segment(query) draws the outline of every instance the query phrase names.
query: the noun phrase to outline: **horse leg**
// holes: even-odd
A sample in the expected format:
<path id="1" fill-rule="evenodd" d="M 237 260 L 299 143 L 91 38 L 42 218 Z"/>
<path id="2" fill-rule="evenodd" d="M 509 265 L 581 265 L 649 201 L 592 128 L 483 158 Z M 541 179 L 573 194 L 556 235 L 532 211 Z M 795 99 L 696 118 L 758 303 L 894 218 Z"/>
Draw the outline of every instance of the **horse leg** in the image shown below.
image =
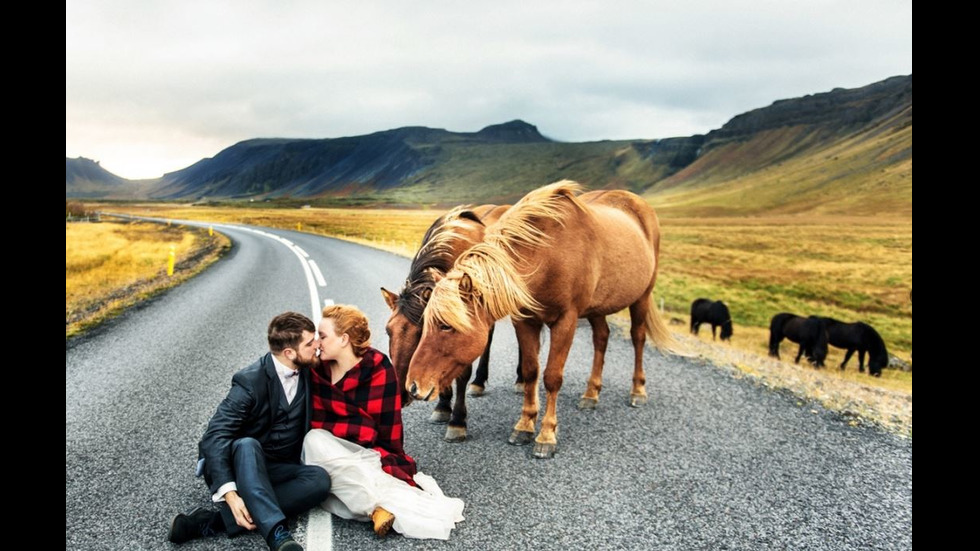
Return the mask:
<path id="1" fill-rule="evenodd" d="M 486 382 L 488 378 L 488 368 L 491 344 L 492 344 L 495 326 L 491 326 L 488 336 L 487 344 L 485 349 L 479 360 L 475 378 L 469 386 L 468 394 L 472 396 L 480 396 L 484 395 L 485 391 Z"/>
<path id="2" fill-rule="evenodd" d="M 855 349 L 847 349 L 845 356 L 840 366 L 840 369 L 843 370 L 845 369 L 846 365 L 852 356 L 855 351 Z"/>
<path id="3" fill-rule="evenodd" d="M 544 381 L 547 399 L 545 413 L 541 425 L 541 429 L 535 439 L 533 454 L 536 458 L 553 458 L 557 445 L 557 397 L 563 382 L 563 370 L 575 333 L 577 322 L 577 315 L 567 312 L 550 326 L 550 337 L 551 341 L 548 358 L 544 374 Z"/>
<path id="4" fill-rule="evenodd" d="M 521 417 L 516 424 L 508 441 L 512 444 L 523 445 L 531 442 L 534 438 L 535 425 L 539 407 L 537 386 L 538 370 L 538 354 L 540 346 L 541 323 L 536 320 L 522 320 L 514 324 L 520 349 L 521 358 L 520 365 L 522 369 L 521 375 L 524 387 L 524 397 Z"/>
<path id="5" fill-rule="evenodd" d="M 465 401 L 466 391 L 465 393 L 466 386 L 472 372 L 472 365 L 469 365 L 464 371 L 456 380 L 456 394 L 457 398 L 452 410 L 451 416 L 449 420 L 444 439 L 448 442 L 461 442 L 465 440 L 467 435 L 467 410 Z"/>
<path id="6" fill-rule="evenodd" d="M 859 367 L 859 372 L 863 373 L 864 371 L 865 350 L 863 349 L 858 349 Z"/>
<path id="7" fill-rule="evenodd" d="M 794 363 L 799 364 L 800 359 L 802 356 L 804 352 L 804 345 L 801 343 L 799 347 L 798 353 L 794 361 Z"/>
<path id="8" fill-rule="evenodd" d="M 439 393 L 439 400 L 429 419 L 431 423 L 441 424 L 448 422 L 451 416 L 453 392 L 452 386 L 451 385 Z"/>
<path id="9" fill-rule="evenodd" d="M 602 385 L 602 374 L 604 362 L 604 358 L 610 331 L 605 316 L 594 316 L 588 318 L 592 329 L 594 352 L 594 356 L 591 374 L 587 384 L 587 387 L 578 404 L 579 409 L 586 410 L 595 409 L 598 403 Z"/>
<path id="10" fill-rule="evenodd" d="M 514 392 L 518 394 L 524 394 L 524 386 L 525 380 L 523 370 L 523 356 L 520 339 L 518 339 L 518 362 L 516 368 L 516 377 L 514 385 Z M 516 334 L 517 329 L 516 324 L 514 324 Z"/>
<path id="11" fill-rule="evenodd" d="M 692 316 L 690 327 L 690 332 L 694 335 L 698 335 L 699 331 L 700 323 L 695 321 L 695 320 Z"/>
<path id="12" fill-rule="evenodd" d="M 631 327 L 630 331 L 631 339 L 634 349 L 634 371 L 629 402 L 630 407 L 639 407 L 646 404 L 648 399 L 645 387 L 645 375 L 643 367 L 643 356 L 647 331 L 646 319 L 651 306 L 648 292 L 639 300 L 630 306 Z"/>
<path id="13" fill-rule="evenodd" d="M 711 325 L 712 329 L 712 340 L 715 341 L 716 339 L 716 329 L 718 327 L 714 324 Z"/>

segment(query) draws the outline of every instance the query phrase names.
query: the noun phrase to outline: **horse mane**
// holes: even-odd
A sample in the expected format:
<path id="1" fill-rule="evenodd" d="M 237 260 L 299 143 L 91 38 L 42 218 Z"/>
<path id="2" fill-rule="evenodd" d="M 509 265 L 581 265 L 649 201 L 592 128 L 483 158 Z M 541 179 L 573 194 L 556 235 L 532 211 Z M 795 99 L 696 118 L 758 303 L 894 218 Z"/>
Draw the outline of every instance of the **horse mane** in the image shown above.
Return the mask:
<path id="1" fill-rule="evenodd" d="M 458 329 L 468 330 L 472 327 L 467 303 L 478 300 L 494 320 L 509 316 L 520 319 L 541 311 L 543 307 L 530 293 L 524 280 L 531 273 L 522 273 L 518 266 L 526 263 L 520 248 L 533 250 L 548 244 L 549 238 L 537 223 L 542 220 L 550 220 L 562 225 L 569 205 L 586 213 L 584 206 L 576 197 L 583 189 L 581 185 L 569 180 L 563 180 L 531 191 L 503 215 L 499 221 L 487 229 L 483 242 L 476 244 L 460 256 L 444 279 L 437 283 L 424 314 L 425 324 L 430 327 L 446 324 Z"/>
<path id="2" fill-rule="evenodd" d="M 413 325 L 422 326 L 423 315 L 428 299 L 427 292 L 433 289 L 438 278 L 450 270 L 454 261 L 453 246 L 456 240 L 464 237 L 455 230 L 462 229 L 466 224 L 465 220 L 483 225 L 477 216 L 464 205 L 453 209 L 433 222 L 424 235 L 421 246 L 413 258 L 405 285 L 399 296 L 397 304 L 399 309 Z"/>

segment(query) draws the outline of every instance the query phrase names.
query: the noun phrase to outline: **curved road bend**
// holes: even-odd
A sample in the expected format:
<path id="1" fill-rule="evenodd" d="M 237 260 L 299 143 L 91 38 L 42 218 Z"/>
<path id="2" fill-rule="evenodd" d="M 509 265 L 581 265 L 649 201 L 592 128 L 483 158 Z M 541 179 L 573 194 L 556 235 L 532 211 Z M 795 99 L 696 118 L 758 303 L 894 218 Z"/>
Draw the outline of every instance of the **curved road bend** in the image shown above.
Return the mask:
<path id="1" fill-rule="evenodd" d="M 488 395 L 470 400 L 470 441 L 459 445 L 442 442 L 443 427 L 426 422 L 432 404 L 415 404 L 405 409 L 406 447 L 425 471 L 439 480 L 445 492 L 467 501 L 466 517 L 447 543 L 411 540 L 394 535 L 378 543 L 368 525 L 334 519 L 330 540 L 336 549 L 576 549 L 912 549 L 912 443 L 872 429 L 849 426 L 832 413 L 736 379 L 712 367 L 681 359 L 665 359 L 652 349 L 645 353 L 650 404 L 640 410 L 627 407 L 633 353 L 627 338 L 610 339 L 601 403 L 595 412 L 580 412 L 574 407 L 587 379 L 591 358 L 591 334 L 583 322 L 566 367 L 565 385 L 559 400 L 559 452 L 553 461 L 532 460 L 529 448 L 512 447 L 505 442 L 519 413 L 520 397 L 511 392 L 516 354 L 513 332 L 502 321 L 494 347 Z M 264 329 L 274 314 L 289 309 L 311 314 L 310 286 L 297 253 L 279 241 L 243 227 L 220 226 L 236 243 L 231 253 L 198 276 L 80 338 L 66 342 L 66 549 L 178 549 L 165 540 L 169 522 L 175 513 L 209 501 L 204 484 L 193 476 L 197 440 L 229 385 L 231 375 L 265 351 Z M 409 267 L 407 259 L 333 239 L 281 230 L 261 230 L 288 239 L 307 252 L 323 273 L 325 286 L 314 285 L 318 298 L 357 304 L 369 314 L 377 348 L 387 350 L 383 325 L 388 313 L 377 287 L 399 288 Z M 266 549 L 259 536 L 197 540 L 179 547 L 188 550 Z M 298 533 L 307 532 L 306 517 L 299 520 Z"/>

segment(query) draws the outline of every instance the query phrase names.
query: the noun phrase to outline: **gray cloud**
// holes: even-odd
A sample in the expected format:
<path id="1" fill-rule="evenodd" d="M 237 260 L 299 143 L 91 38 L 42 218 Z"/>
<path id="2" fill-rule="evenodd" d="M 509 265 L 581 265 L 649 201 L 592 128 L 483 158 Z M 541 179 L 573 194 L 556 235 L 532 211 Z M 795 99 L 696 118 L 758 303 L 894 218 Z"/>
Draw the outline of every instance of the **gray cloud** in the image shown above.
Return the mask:
<path id="1" fill-rule="evenodd" d="M 911 0 L 814 0 L 801 6 L 789 1 L 591 2 L 392 2 L 126 1 L 104 0 L 66 3 L 66 156 L 92 156 L 126 177 L 148 177 L 180 168 L 240 140 L 258 136 L 329 137 L 361 134 L 404 125 L 423 125 L 466 131 L 521 117 L 554 138 L 568 141 L 662 137 L 707 132 L 739 113 L 786 97 L 861 85 L 912 70 Z"/>

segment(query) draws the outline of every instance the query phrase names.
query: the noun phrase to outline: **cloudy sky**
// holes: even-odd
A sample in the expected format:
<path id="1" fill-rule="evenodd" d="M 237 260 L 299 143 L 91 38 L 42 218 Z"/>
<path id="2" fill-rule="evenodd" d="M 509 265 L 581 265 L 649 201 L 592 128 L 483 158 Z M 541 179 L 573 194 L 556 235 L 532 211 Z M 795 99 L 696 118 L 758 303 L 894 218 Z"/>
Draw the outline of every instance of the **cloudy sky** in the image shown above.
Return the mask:
<path id="1" fill-rule="evenodd" d="M 784 98 L 861 85 L 912 71 L 912 0 L 826 0 L 522 1 L 465 2 L 461 1 L 207 0 L 67 0 L 66 5 L 66 157 L 93 157 L 114 173 L 131 178 L 156 177 L 211 156 L 238 141 L 256 137 L 341 137 L 415 124 L 464 132 L 519 118 L 536 125 L 543 134 L 561 141 L 666 137 L 708 132 L 737 114 Z"/>

